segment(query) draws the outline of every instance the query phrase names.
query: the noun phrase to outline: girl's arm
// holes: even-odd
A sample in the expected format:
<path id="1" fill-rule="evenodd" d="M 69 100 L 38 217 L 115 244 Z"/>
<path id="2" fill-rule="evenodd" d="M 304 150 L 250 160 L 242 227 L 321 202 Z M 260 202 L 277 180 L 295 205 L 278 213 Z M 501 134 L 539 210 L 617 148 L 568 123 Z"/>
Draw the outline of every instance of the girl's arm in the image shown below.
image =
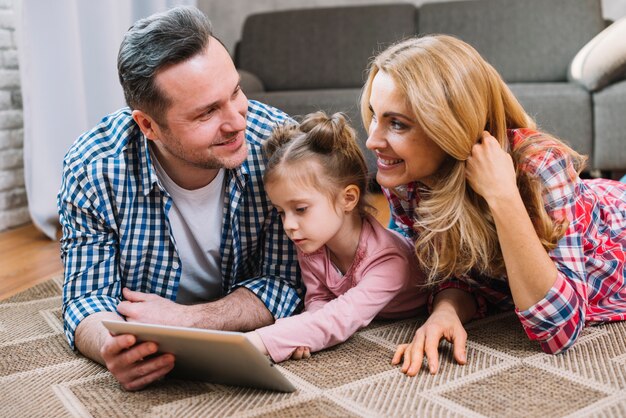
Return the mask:
<path id="1" fill-rule="evenodd" d="M 411 260 L 411 254 L 403 254 L 396 248 L 390 248 L 379 252 L 376 256 L 364 261 L 370 264 L 363 273 L 363 278 L 353 287 L 345 293 L 330 301 L 314 312 L 306 311 L 298 315 L 278 320 L 275 324 L 256 331 L 273 360 L 279 362 L 289 358 L 298 347 L 309 347 L 312 353 L 342 342 L 346 340 L 359 329 L 369 324 L 376 316 L 397 294 L 405 289 L 417 263 Z M 307 273 L 303 267 L 303 275 Z"/>

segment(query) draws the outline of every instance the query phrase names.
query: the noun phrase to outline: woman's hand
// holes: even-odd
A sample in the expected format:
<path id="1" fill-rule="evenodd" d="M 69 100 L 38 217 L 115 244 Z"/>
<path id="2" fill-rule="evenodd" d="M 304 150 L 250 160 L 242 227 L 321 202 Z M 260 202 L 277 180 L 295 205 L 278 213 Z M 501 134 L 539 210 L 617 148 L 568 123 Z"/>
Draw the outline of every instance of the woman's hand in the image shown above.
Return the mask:
<path id="1" fill-rule="evenodd" d="M 517 189 L 515 169 L 513 163 L 512 157 L 505 151 L 501 147 L 497 140 L 486 131 L 484 131 L 481 139 L 472 148 L 471 153 L 466 162 L 466 176 L 467 180 L 474 191 L 485 199 L 489 203 L 492 199 L 506 197 L 511 195 L 511 193 L 518 193 Z"/>
<path id="2" fill-rule="evenodd" d="M 435 374 L 438 370 L 439 362 L 438 348 L 440 340 L 444 338 L 448 341 L 453 344 L 454 357 L 459 364 L 466 364 L 466 348 L 467 334 L 458 315 L 454 309 L 443 308 L 433 312 L 428 319 L 416 332 L 412 342 L 409 344 L 403 344 L 399 345 L 392 360 L 393 365 L 399 364 L 402 358 L 404 357 L 401 371 L 409 376 L 415 376 L 421 368 L 424 356 L 428 358 L 428 367 L 431 374 Z"/>

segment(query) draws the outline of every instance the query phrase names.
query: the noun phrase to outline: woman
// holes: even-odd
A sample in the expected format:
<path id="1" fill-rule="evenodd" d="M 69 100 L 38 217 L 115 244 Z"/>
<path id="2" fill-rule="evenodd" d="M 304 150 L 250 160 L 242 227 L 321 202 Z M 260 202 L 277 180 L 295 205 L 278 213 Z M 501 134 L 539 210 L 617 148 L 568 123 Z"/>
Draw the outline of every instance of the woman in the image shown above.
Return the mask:
<path id="1" fill-rule="evenodd" d="M 611 180 L 581 180 L 578 175 L 586 159 L 550 134 L 540 132 L 494 69 L 470 45 L 450 36 L 438 35 L 406 40 L 383 51 L 371 64 L 362 97 L 362 116 L 369 133 L 367 147 L 377 153 L 377 179 L 390 203 L 393 226 L 414 239 L 416 255 L 434 290 L 429 320 L 417 331 L 412 343 L 400 345 L 393 360 L 396 365 L 404 357 L 402 372 L 415 376 L 425 354 L 432 374 L 438 369 L 438 344 L 442 337 L 453 343 L 455 360 L 464 364 L 466 335 L 462 324 L 493 309 L 514 308 L 529 338 L 539 341 L 544 352 L 558 353 L 573 345 L 585 324 L 626 319 L 626 287 L 624 283 L 626 260 L 626 185 Z"/>

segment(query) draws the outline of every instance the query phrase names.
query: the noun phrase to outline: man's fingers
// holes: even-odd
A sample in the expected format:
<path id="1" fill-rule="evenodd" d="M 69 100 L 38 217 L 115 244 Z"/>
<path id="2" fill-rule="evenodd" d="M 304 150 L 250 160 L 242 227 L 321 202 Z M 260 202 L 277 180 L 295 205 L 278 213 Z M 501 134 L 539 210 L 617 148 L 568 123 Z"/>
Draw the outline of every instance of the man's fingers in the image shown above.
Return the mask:
<path id="1" fill-rule="evenodd" d="M 132 302 L 141 302 L 146 300 L 149 295 L 150 294 L 143 293 L 141 292 L 133 291 L 127 288 L 123 288 L 122 291 L 123 296 L 125 300 Z"/>
<path id="2" fill-rule="evenodd" d="M 148 385 L 166 376 L 174 367 L 174 357 L 168 353 L 164 355 L 147 361 L 145 365 L 137 368 L 137 373 L 131 381 L 123 383 L 122 385 L 126 390 L 133 391 L 142 389 Z"/>
<path id="3" fill-rule="evenodd" d="M 124 335 L 111 336 L 105 343 L 102 347 L 101 352 L 102 357 L 105 359 L 114 357 L 133 346 L 136 342 L 135 336 L 128 334 L 122 334 Z"/>
<path id="4" fill-rule="evenodd" d="M 110 370 L 113 369 L 128 370 L 133 365 L 154 354 L 158 351 L 158 347 L 156 343 L 152 342 L 144 342 L 128 349 L 120 353 L 109 362 L 107 362 L 107 366 Z M 148 371 L 144 371 L 143 374 L 147 374 Z"/>

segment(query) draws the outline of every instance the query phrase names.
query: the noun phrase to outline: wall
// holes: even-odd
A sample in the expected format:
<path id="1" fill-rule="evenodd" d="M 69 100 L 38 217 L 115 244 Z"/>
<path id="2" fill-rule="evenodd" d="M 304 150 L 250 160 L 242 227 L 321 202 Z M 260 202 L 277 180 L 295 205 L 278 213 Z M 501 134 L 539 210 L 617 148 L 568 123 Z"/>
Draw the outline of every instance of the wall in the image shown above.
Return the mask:
<path id="1" fill-rule="evenodd" d="M 24 185 L 23 154 L 23 126 L 22 105 L 15 34 L 16 17 L 13 8 L 13 0 L 0 0 L 0 231 L 26 223 L 30 218 L 28 212 L 26 195 Z"/>

